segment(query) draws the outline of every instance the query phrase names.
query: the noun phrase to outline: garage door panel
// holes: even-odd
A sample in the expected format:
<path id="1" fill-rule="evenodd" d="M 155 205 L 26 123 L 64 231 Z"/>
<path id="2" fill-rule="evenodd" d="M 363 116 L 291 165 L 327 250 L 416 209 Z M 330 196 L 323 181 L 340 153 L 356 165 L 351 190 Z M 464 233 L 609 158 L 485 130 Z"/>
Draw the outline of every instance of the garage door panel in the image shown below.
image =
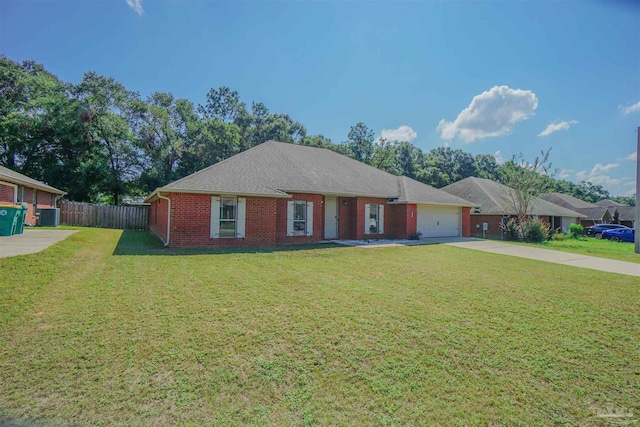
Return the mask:
<path id="1" fill-rule="evenodd" d="M 461 214 L 461 209 L 457 207 L 419 205 L 417 208 L 417 230 L 422 233 L 422 237 L 455 237 L 460 236 Z"/>

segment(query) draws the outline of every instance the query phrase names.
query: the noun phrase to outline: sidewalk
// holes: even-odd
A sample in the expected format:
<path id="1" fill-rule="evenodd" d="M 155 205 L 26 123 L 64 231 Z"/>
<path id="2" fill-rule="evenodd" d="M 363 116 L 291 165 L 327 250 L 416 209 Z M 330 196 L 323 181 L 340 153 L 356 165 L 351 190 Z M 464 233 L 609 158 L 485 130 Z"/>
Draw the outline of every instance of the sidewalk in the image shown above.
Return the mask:
<path id="1" fill-rule="evenodd" d="M 41 251 L 77 232 L 76 230 L 62 230 L 40 229 L 25 228 L 24 233 L 12 236 L 0 236 L 0 258 L 21 255 L 36 253 Z"/>
<path id="2" fill-rule="evenodd" d="M 578 254 L 506 243 L 498 241 L 486 240 L 469 240 L 471 241 L 446 243 L 446 244 L 457 247 L 519 257 L 589 269 L 622 274 L 640 277 L 640 264 Z"/>

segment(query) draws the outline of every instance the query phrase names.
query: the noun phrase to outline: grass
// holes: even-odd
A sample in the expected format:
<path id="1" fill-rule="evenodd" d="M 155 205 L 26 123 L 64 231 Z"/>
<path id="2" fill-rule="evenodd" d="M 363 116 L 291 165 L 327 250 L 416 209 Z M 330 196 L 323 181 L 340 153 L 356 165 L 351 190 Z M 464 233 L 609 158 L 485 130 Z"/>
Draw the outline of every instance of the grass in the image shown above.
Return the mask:
<path id="1" fill-rule="evenodd" d="M 168 250 L 147 234 L 98 229 L 85 229 L 42 253 L 0 260 L 0 422 L 55 425 L 583 425 L 594 422 L 597 411 L 612 407 L 640 413 L 640 303 L 638 278 L 580 269 L 440 245 L 384 248 L 310 247 L 260 251 Z"/>
<path id="2" fill-rule="evenodd" d="M 585 237 L 578 239 L 569 239 L 560 241 L 556 240 L 550 240 L 539 244 L 535 243 L 517 243 L 521 244 L 579 254 L 599 257 L 629 262 L 640 263 L 640 254 L 635 254 L 635 247 L 633 243 L 611 241 L 604 239 L 598 239 Z"/>

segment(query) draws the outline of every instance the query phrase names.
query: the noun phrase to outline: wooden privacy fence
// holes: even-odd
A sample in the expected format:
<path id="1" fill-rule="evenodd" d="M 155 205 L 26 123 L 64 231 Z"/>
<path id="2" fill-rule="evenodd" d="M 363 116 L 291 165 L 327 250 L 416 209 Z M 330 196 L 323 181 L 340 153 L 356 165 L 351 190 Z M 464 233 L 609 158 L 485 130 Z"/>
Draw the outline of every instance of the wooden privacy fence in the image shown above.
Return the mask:
<path id="1" fill-rule="evenodd" d="M 59 206 L 60 208 L 60 224 L 76 226 L 98 227 L 120 229 L 135 229 L 144 230 L 148 229 L 149 219 L 149 206 L 119 206 L 103 205 L 87 203 L 62 201 Z"/>

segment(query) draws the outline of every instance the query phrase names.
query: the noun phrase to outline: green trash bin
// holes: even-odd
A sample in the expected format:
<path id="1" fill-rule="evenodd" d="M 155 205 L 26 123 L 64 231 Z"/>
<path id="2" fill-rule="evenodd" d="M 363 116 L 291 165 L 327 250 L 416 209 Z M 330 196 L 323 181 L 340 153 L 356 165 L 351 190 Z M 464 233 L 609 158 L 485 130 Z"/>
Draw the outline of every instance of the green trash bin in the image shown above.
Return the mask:
<path id="1" fill-rule="evenodd" d="M 28 209 L 28 207 L 25 203 L 21 205 L 21 210 L 18 214 L 14 234 L 23 234 L 24 228 L 24 224 L 26 217 Z"/>
<path id="2" fill-rule="evenodd" d="M 17 221 L 18 217 L 22 215 L 22 206 L 10 205 L 0 205 L 0 236 L 10 236 L 14 235 Z"/>

